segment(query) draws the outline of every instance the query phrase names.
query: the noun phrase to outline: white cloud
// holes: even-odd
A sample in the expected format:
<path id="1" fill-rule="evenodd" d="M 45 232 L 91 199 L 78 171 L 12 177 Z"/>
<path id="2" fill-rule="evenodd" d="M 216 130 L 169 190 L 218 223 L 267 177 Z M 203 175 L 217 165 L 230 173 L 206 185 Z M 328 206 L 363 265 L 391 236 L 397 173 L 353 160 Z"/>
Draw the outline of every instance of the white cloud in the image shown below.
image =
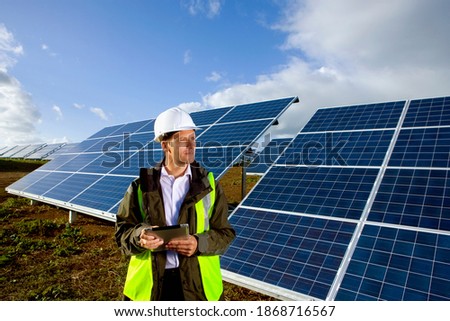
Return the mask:
<path id="1" fill-rule="evenodd" d="M 62 143 L 70 143 L 70 140 L 65 136 L 61 137 L 63 138 L 53 138 L 49 140 L 49 143 L 53 144 Z"/>
<path id="2" fill-rule="evenodd" d="M 57 118 L 55 119 L 59 120 L 62 120 L 63 118 L 63 114 L 61 108 L 58 106 L 54 105 L 52 108 L 52 111 L 56 114 Z"/>
<path id="3" fill-rule="evenodd" d="M 32 96 L 24 90 L 18 80 L 8 74 L 8 69 L 15 65 L 17 57 L 23 54 L 23 47 L 14 38 L 13 34 L 9 32 L 3 24 L 0 24 L 0 145 L 10 145 L 41 142 L 38 137 L 35 125 L 41 122 L 41 117 L 40 113 L 33 103 Z"/>
<path id="4" fill-rule="evenodd" d="M 56 55 L 58 54 L 50 50 L 49 46 L 47 44 L 43 43 L 42 45 L 41 43 L 41 49 L 49 54 L 50 56 L 54 57 L 58 56 Z"/>
<path id="5" fill-rule="evenodd" d="M 301 103 L 293 105 L 282 118 L 276 132 L 280 135 L 296 133 L 310 117 L 317 107 L 437 96 L 449 95 L 450 67 L 448 34 L 450 33 L 450 20 L 447 15 L 450 10 L 450 2 L 443 0 L 433 0 L 425 2 L 418 0 L 398 0 L 363 2 L 356 0 L 336 1 L 311 0 L 299 2 L 291 2 L 279 24 L 272 27 L 286 33 L 286 40 L 281 49 L 291 56 L 285 65 L 279 67 L 273 74 L 261 75 L 252 83 L 234 85 L 225 89 L 205 95 L 203 99 L 205 105 L 220 106 L 298 95 Z"/>
<path id="6" fill-rule="evenodd" d="M 442 0 L 432 0 L 426 3 L 420 0 L 386 0 L 367 3 L 355 0 L 333 2 L 320 0 L 305 2 L 304 6 L 289 8 L 286 14 L 286 22 L 278 27 L 287 32 L 288 36 L 285 44 L 286 48 L 301 50 L 310 58 L 328 65 L 338 65 L 344 69 L 365 66 L 369 66 L 373 69 L 407 66 L 414 64 L 434 64 L 433 59 L 438 63 L 447 58 L 450 47 L 449 43 L 445 40 L 449 25 L 446 13 L 450 8 L 448 1 Z"/>
<path id="7" fill-rule="evenodd" d="M 201 103 L 197 102 L 190 102 L 188 103 L 184 103 L 180 104 L 177 106 L 175 107 L 178 107 L 184 110 L 189 113 L 195 111 L 201 110 L 203 107 Z"/>
<path id="8" fill-rule="evenodd" d="M 189 0 L 191 1 L 183 2 L 183 3 L 187 8 L 189 13 L 194 16 L 199 14 L 203 14 L 207 16 L 207 17 L 211 19 L 220 14 L 221 6 L 222 8 L 222 2 L 224 1 L 218 0 Z"/>
<path id="9" fill-rule="evenodd" d="M 186 50 L 184 53 L 183 58 L 183 63 L 186 65 L 190 63 L 192 59 L 191 51 L 190 50 Z"/>
<path id="10" fill-rule="evenodd" d="M 0 70 L 0 145 L 12 145 L 39 142 L 35 125 L 40 122 L 41 116 L 39 112 L 33 103 L 31 95 L 23 90 L 20 83 L 13 77 Z"/>
<path id="11" fill-rule="evenodd" d="M 90 112 L 91 112 L 97 116 L 101 119 L 107 121 L 108 119 L 107 115 L 106 114 L 103 110 L 103 109 L 96 107 L 92 107 L 90 108 Z"/>
<path id="12" fill-rule="evenodd" d="M 17 42 L 14 38 L 13 34 L 9 32 L 6 28 L 4 24 L 0 24 L 0 71 L 6 72 L 9 68 L 15 65 L 17 56 L 23 55 L 24 51 L 22 45 Z"/>
<path id="13" fill-rule="evenodd" d="M 81 104 L 75 103 L 74 102 L 73 107 L 80 110 L 85 108 L 85 106 Z"/>
<path id="14" fill-rule="evenodd" d="M 210 75 L 206 77 L 206 80 L 209 82 L 216 82 L 222 79 L 222 75 L 219 73 L 215 71 L 213 71 Z"/>

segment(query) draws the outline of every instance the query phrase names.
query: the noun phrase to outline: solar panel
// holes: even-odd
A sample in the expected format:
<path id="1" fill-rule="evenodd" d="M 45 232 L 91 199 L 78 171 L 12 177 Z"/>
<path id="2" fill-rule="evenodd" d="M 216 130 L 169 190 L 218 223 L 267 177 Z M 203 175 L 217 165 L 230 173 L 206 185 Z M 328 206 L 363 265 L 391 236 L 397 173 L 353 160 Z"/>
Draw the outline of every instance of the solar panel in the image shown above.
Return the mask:
<path id="1" fill-rule="evenodd" d="M 63 146 L 64 146 L 64 143 L 57 143 L 55 144 L 46 144 L 41 148 L 34 151 L 26 156 L 24 157 L 27 159 L 46 159 L 47 157 L 55 152 Z"/>
<path id="2" fill-rule="evenodd" d="M 247 168 L 247 172 L 250 174 L 254 174 L 261 175 L 265 173 L 289 144 L 292 140 L 292 138 L 279 138 L 277 139 L 273 139 L 252 159 L 250 164 Z"/>
<path id="3" fill-rule="evenodd" d="M 267 120 L 260 120 L 237 123 L 218 124 L 209 128 L 200 134 L 197 140 L 200 147 L 225 146 L 231 146 L 248 145 L 254 141 L 254 137 L 260 133 L 265 131 L 272 123 L 273 119 Z"/>
<path id="4" fill-rule="evenodd" d="M 12 149 L 16 147 L 17 146 L 10 147 L 12 146 L 6 146 L 1 152 L 0 150 L 0 155 L 3 159 L 5 156 L 3 155 L 5 155 Z"/>
<path id="5" fill-rule="evenodd" d="M 390 159 L 389 166 L 411 167 L 435 167 L 448 168 L 450 164 L 450 127 L 429 127 L 425 128 L 418 128 L 402 129 L 400 133 L 392 155 Z"/>
<path id="6" fill-rule="evenodd" d="M 28 146 L 11 156 L 11 158 L 25 158 L 31 154 L 43 148 L 47 144 L 34 144 Z"/>
<path id="7" fill-rule="evenodd" d="M 398 125 L 399 118 L 405 103 L 404 101 L 392 102 L 373 104 L 349 106 L 337 108 L 323 108 L 318 110 L 314 116 L 305 126 L 302 132 L 323 132 L 328 131 L 351 130 L 376 129 L 385 128 L 394 128 Z"/>
<path id="8" fill-rule="evenodd" d="M 1 146 L 0 149 L 0 156 L 5 152 L 8 150 L 8 146 Z"/>
<path id="9" fill-rule="evenodd" d="M 383 178 L 368 219 L 372 221 L 416 227 L 437 230 L 450 231 L 450 177 L 449 171 L 443 170 L 419 169 L 403 169 L 393 168 L 387 170 Z"/>
<path id="10" fill-rule="evenodd" d="M 233 107 L 223 107 L 221 108 L 216 108 L 208 110 L 206 110 L 198 112 L 194 112 L 190 113 L 191 116 L 194 122 L 197 126 L 200 126 L 211 125 L 217 122 L 218 119 L 229 112 L 232 108 Z"/>
<path id="11" fill-rule="evenodd" d="M 52 160 L 18 181 L 7 187 L 7 192 L 56 205 L 79 212 L 114 221 L 118 206 L 128 186 L 138 176 L 140 167 L 150 167 L 162 160 L 163 154 L 159 144 L 153 142 L 153 119 L 111 126 L 102 129 L 85 140 L 62 151 L 58 151 Z M 249 104 L 211 109 L 191 113 L 193 119 L 201 129 L 196 132 L 197 138 L 196 158 L 202 165 L 215 174 L 216 178 L 220 178 L 228 168 L 238 161 L 242 155 L 278 118 L 292 103 L 299 102 L 297 97 L 286 98 Z"/>
<path id="12" fill-rule="evenodd" d="M 222 266 L 225 279 L 280 298 L 318 300 L 450 300 L 450 192 L 449 161 L 450 97 L 422 99 L 319 109 L 231 215 L 230 220 L 238 231 L 236 240 L 222 258 Z"/>
<path id="13" fill-rule="evenodd" d="M 79 144 L 77 143 L 66 143 L 52 152 L 44 156 L 43 158 L 48 160 L 52 160 L 61 154 L 64 154 L 71 150 Z"/>
<path id="14" fill-rule="evenodd" d="M 31 145 L 18 145 L 16 146 L 15 146 L 10 149 L 2 154 L 2 157 L 5 158 L 10 158 L 14 157 L 14 155 L 29 147 Z"/>

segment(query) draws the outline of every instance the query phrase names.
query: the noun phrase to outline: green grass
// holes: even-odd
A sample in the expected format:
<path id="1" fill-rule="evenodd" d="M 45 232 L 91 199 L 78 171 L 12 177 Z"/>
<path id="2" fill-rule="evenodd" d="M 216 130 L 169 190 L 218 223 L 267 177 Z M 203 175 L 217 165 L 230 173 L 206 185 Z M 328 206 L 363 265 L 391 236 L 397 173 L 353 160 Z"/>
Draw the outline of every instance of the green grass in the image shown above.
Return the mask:
<path id="1" fill-rule="evenodd" d="M 0 171 L 3 172 L 12 172 L 17 171 L 30 172 L 38 168 L 47 162 L 47 161 L 43 160 L 39 160 L 9 159 L 0 159 Z"/>

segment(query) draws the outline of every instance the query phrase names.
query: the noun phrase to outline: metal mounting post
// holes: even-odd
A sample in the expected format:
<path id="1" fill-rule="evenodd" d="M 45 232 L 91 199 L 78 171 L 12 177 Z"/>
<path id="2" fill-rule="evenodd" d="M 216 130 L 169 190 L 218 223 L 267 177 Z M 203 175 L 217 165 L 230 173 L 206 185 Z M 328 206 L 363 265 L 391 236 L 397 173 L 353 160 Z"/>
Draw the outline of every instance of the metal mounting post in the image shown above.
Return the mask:
<path id="1" fill-rule="evenodd" d="M 76 212 L 72 210 L 70 210 L 69 213 L 69 223 L 71 224 L 75 222 L 77 218 L 77 212 Z"/>

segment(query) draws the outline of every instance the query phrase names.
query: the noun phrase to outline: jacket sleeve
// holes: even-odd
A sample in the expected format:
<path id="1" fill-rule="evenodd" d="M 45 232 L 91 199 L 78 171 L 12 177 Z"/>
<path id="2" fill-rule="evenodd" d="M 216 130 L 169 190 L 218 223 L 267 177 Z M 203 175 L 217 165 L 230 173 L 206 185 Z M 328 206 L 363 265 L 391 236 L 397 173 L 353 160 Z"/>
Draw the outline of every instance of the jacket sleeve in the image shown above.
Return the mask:
<path id="1" fill-rule="evenodd" d="M 198 241 L 198 247 L 199 255 L 223 255 L 235 237 L 235 231 L 230 224 L 228 220 L 228 206 L 226 198 L 220 183 L 216 181 L 216 198 L 212 214 L 210 218 L 210 229 L 204 233 L 196 234 Z"/>
<path id="2" fill-rule="evenodd" d="M 115 240 L 121 251 L 126 256 L 139 254 L 145 251 L 145 249 L 139 246 L 140 234 L 142 230 L 150 225 L 143 222 L 143 219 L 141 214 L 137 197 L 138 180 L 134 180 L 129 186 L 119 207 L 115 227 Z"/>

